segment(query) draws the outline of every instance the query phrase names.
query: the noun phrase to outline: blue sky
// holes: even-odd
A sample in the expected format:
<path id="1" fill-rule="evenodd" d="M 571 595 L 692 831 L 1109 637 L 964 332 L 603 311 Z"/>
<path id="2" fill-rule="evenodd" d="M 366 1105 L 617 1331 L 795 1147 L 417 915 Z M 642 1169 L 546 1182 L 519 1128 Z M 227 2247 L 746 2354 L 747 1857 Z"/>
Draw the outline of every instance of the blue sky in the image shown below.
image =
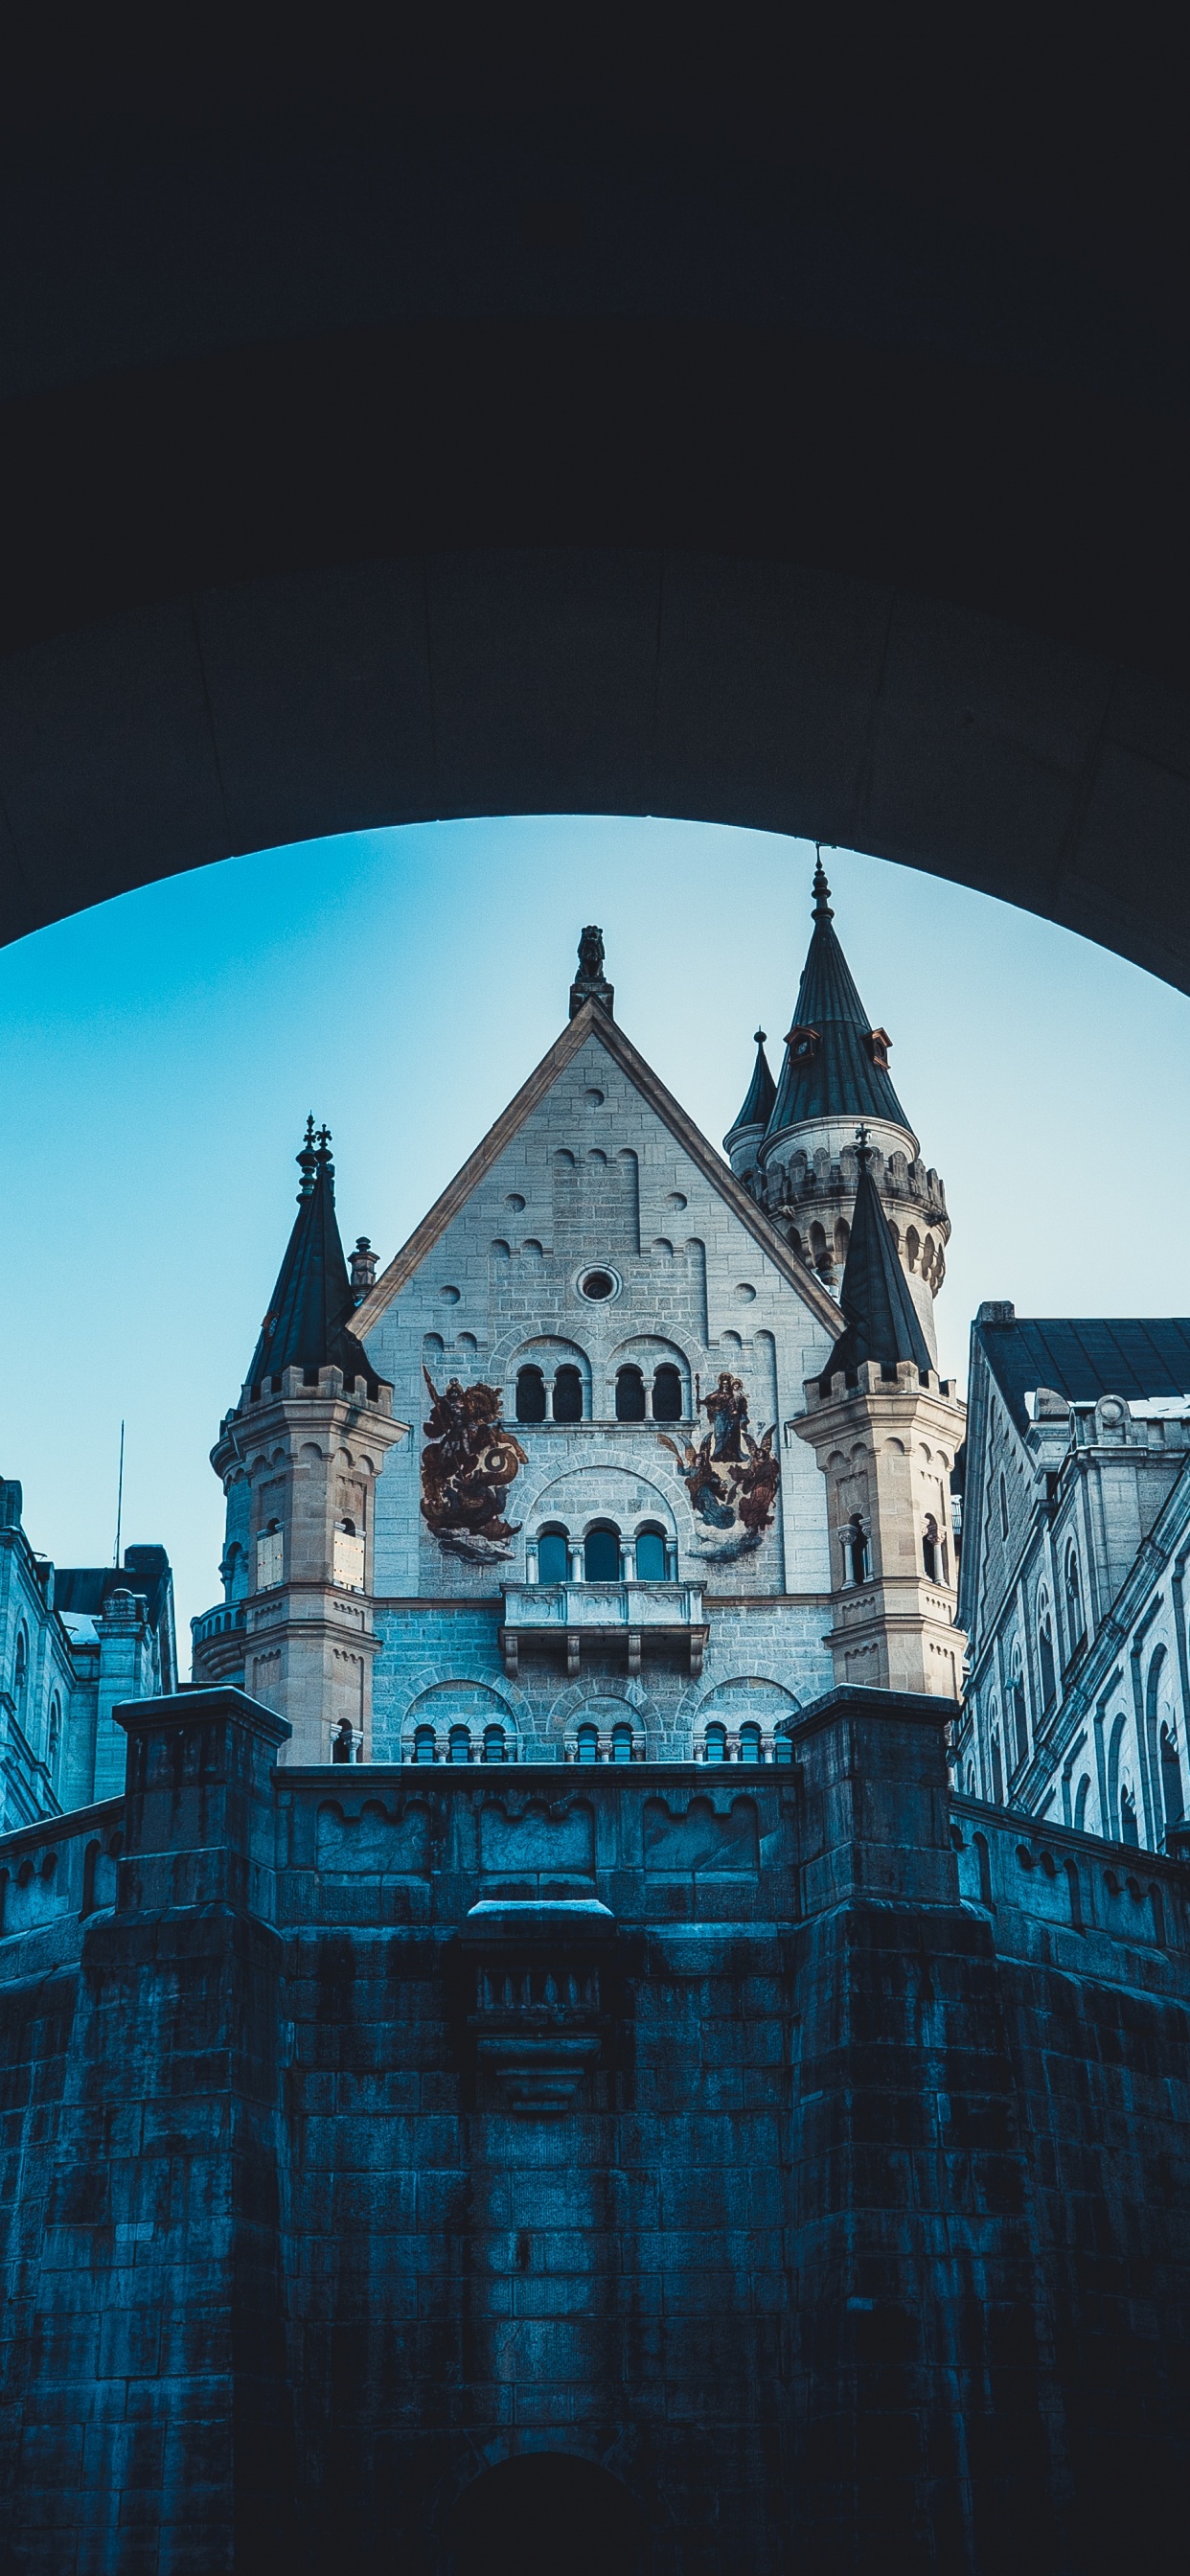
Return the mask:
<path id="1" fill-rule="evenodd" d="M 297 1149 L 307 1109 L 332 1127 L 344 1241 L 366 1231 L 389 1259 L 563 1025 L 579 927 L 603 924 L 618 1018 L 716 1144 L 743 1099 L 758 1021 L 780 1051 L 809 934 L 812 847 L 779 836 L 662 820 L 536 817 L 403 828 L 265 853 L 164 882 L 0 950 L 0 1027 L 8 1180 L 0 1290 L 4 1369 L 0 1472 L 21 1478 L 31 1540 L 63 1563 L 105 1562 L 113 1549 L 119 1420 L 127 1418 L 124 1538 L 164 1540 L 176 1567 L 184 1663 L 190 1616 L 217 1598 L 222 1498 L 206 1458 L 221 1415 L 236 1398 L 293 1217 Z M 938 1312 L 943 1365 L 963 1375 L 969 1319 L 981 1297 L 1012 1297 L 1022 1314 L 1185 1313 L 1189 1237 L 1183 1178 L 1190 1001 L 1113 956 L 987 898 L 866 857 L 827 852 L 838 927 L 869 1014 L 891 1032 L 897 1091 L 946 1187 L 955 1232 Z"/>

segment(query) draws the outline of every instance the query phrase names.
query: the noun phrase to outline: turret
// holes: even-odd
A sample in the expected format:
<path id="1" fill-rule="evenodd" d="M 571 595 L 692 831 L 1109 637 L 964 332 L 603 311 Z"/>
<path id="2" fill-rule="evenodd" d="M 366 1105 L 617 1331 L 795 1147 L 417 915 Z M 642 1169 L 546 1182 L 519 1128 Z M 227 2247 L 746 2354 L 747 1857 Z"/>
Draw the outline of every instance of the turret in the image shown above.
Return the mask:
<path id="1" fill-rule="evenodd" d="M 326 1761 L 345 1718 L 359 1759 L 370 1752 L 372 1663 L 379 1648 L 372 1621 L 374 1488 L 387 1450 L 408 1431 L 391 1417 L 392 1388 L 380 1379 L 348 1323 L 359 1297 L 348 1275 L 334 1205 L 334 1171 L 326 1128 L 315 1134 L 312 1118 L 297 1162 L 302 1175 L 294 1227 L 238 1404 L 224 1419 L 211 1458 L 225 1490 L 224 1604 L 194 1623 L 194 1682 L 235 1683 L 288 1721 L 293 1731 L 285 1756 L 296 1762 Z"/>
<path id="2" fill-rule="evenodd" d="M 753 1037 L 757 1052 L 750 1084 L 736 1121 L 723 1139 L 723 1146 L 735 1175 L 757 1194 L 757 1156 L 767 1128 L 776 1097 L 776 1086 L 765 1053 L 766 1032 L 759 1028 Z"/>
<path id="3" fill-rule="evenodd" d="M 934 1368 L 915 1304 L 870 1167 L 870 1150 L 862 1126 L 856 1141 L 858 1181 L 840 1301 L 845 1327 L 820 1377 L 806 1385 L 807 1410 L 794 1427 L 815 1452 L 827 1483 L 833 1620 L 829 1638 L 837 1683 L 959 1698 L 966 1641 L 955 1625 L 957 1572 L 951 1523 L 950 1475 L 964 1432 L 964 1410 Z"/>
<path id="4" fill-rule="evenodd" d="M 881 1198 L 932 1359 L 937 1356 L 933 1301 L 943 1281 L 950 1226 L 942 1181 L 921 1159 L 919 1145 L 895 1091 L 889 1066 L 891 1040 L 885 1030 L 870 1023 L 834 928 L 829 886 L 819 855 L 813 882 L 813 929 L 773 1103 L 750 1168 L 732 1163 L 795 1251 L 834 1294 L 847 1258 L 859 1176 L 854 1140 L 857 1121 L 866 1125 L 869 1168 Z"/>

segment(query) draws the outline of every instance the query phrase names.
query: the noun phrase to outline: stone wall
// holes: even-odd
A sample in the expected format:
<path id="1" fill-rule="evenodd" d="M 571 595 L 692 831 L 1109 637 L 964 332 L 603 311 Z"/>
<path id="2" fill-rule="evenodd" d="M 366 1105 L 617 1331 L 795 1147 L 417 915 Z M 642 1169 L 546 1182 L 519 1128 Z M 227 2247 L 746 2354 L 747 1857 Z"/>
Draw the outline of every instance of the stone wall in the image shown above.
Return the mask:
<path id="1" fill-rule="evenodd" d="M 449 2576 L 486 2511 L 476 2480 L 508 2463 L 596 2466 L 635 2510 L 640 2576 L 814 2576 L 897 2567 L 1082 2571 L 1158 2529 L 1186 2458 L 1189 1872 L 948 1799 L 938 1704 L 843 1691 L 800 1715 L 792 1767 L 758 1772 L 648 1763 L 620 1771 L 273 1768 L 283 1725 L 232 1691 L 130 1708 L 128 1800 L 0 1844 L 0 1867 L 46 1899 L 0 1941 L 7 2297 L 0 2566 L 24 2576 L 181 2576 L 184 2569 Z M 80 1918 L 85 1852 L 99 1841 L 119 1884 Z"/>

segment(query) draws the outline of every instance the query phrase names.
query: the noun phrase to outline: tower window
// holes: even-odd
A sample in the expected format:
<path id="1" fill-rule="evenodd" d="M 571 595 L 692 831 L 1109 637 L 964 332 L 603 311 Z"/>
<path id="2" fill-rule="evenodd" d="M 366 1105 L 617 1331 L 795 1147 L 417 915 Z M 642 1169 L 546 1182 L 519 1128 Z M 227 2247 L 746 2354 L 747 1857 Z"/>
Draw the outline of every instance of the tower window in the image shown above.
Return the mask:
<path id="1" fill-rule="evenodd" d="M 1181 1769 L 1177 1748 L 1169 1726 L 1162 1723 L 1159 1740 L 1161 1780 L 1165 1826 L 1167 1830 L 1182 1821 L 1184 1799 Z"/>
<path id="2" fill-rule="evenodd" d="M 867 1580 L 869 1567 L 867 1538 L 861 1517 L 857 1512 L 852 1517 L 843 1534 L 842 1542 L 845 1584 L 858 1585 Z"/>
<path id="3" fill-rule="evenodd" d="M 654 1420 L 664 1422 L 679 1421 L 683 1416 L 683 1389 L 681 1375 L 677 1367 L 669 1363 L 659 1365 L 654 1375 L 652 1411 Z"/>
<path id="4" fill-rule="evenodd" d="M 1072 1548 L 1067 1561 L 1067 1599 L 1070 1645 L 1072 1654 L 1082 1642 L 1085 1634 L 1085 1621 L 1077 1556 Z"/>
<path id="5" fill-rule="evenodd" d="M 635 1551 L 637 1580 L 652 1582 L 666 1580 L 666 1545 L 664 1532 L 654 1526 L 638 1532 Z"/>
<path id="6" fill-rule="evenodd" d="M 933 1582 L 939 1581 L 939 1541 L 936 1517 L 930 1513 L 926 1518 L 922 1544 L 923 1566 L 927 1579 Z"/>
<path id="7" fill-rule="evenodd" d="M 615 1407 L 617 1420 L 636 1422 L 646 1419 L 645 1392 L 643 1378 L 639 1367 L 627 1365 L 619 1369 L 616 1376 Z"/>
<path id="8" fill-rule="evenodd" d="M 587 1724 L 580 1727 L 577 1734 L 577 1758 L 580 1764 L 595 1764 L 598 1759 L 598 1734 L 594 1725 Z"/>
<path id="9" fill-rule="evenodd" d="M 553 1391 L 553 1419 L 559 1422 L 574 1422 L 583 1420 L 583 1391 L 581 1373 L 573 1364 L 563 1364 L 556 1372 Z"/>
<path id="10" fill-rule="evenodd" d="M 545 1385 L 540 1367 L 526 1365 L 518 1371 L 516 1383 L 516 1420 L 523 1423 L 543 1422 L 546 1417 Z"/>
<path id="11" fill-rule="evenodd" d="M 569 1569 L 568 1533 L 562 1528 L 551 1528 L 541 1532 L 538 1543 L 539 1580 L 543 1584 L 557 1584 L 567 1581 Z"/>
<path id="12" fill-rule="evenodd" d="M 584 1554 L 584 1566 L 585 1578 L 588 1583 L 612 1583 L 620 1581 L 620 1533 L 614 1526 L 604 1525 L 592 1529 L 586 1538 Z"/>
<path id="13" fill-rule="evenodd" d="M 274 1519 L 258 1537 L 256 1548 L 256 1589 L 260 1591 L 279 1585 L 283 1578 L 283 1535 L 278 1521 Z"/>
<path id="14" fill-rule="evenodd" d="M 1056 1673 L 1051 1625 L 1047 1611 L 1040 1624 L 1038 1635 L 1042 1709 L 1044 1714 L 1052 1706 L 1056 1693 Z"/>

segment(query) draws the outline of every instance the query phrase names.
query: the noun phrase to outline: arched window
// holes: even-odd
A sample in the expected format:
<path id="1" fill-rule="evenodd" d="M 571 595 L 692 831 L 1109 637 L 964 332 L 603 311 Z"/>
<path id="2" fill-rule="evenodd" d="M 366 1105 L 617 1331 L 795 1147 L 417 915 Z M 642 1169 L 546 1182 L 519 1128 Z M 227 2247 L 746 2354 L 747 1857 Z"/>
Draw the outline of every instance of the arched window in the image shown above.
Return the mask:
<path id="1" fill-rule="evenodd" d="M 554 1380 L 553 1395 L 553 1419 L 558 1422 L 580 1422 L 583 1418 L 583 1389 L 581 1373 L 575 1364 L 565 1363 L 557 1369 Z"/>
<path id="2" fill-rule="evenodd" d="M 545 1385 L 541 1369 L 532 1365 L 525 1365 L 518 1370 L 516 1385 L 516 1420 L 523 1423 L 543 1422 L 546 1417 Z"/>
<path id="3" fill-rule="evenodd" d="M 1184 1808 L 1184 1796 L 1180 1761 L 1174 1737 L 1168 1723 L 1163 1723 L 1160 1728 L 1159 1749 L 1165 1830 L 1181 1822 Z"/>
<path id="4" fill-rule="evenodd" d="M 646 1419 L 645 1391 L 643 1378 L 640 1368 L 631 1364 L 626 1364 L 617 1370 L 615 1392 L 615 1411 L 617 1420 L 636 1422 Z"/>
<path id="5" fill-rule="evenodd" d="M 661 1422 L 679 1421 L 683 1416 L 683 1390 L 681 1374 L 677 1367 L 669 1363 L 661 1363 L 656 1370 L 653 1382 L 652 1411 L 654 1420 Z"/>
<path id="6" fill-rule="evenodd" d="M 259 1592 L 279 1585 L 283 1578 L 283 1534 L 278 1520 L 273 1518 L 258 1536 L 256 1544 L 256 1587 Z"/>
<path id="7" fill-rule="evenodd" d="M 1089 1774 L 1083 1774 L 1078 1783 L 1075 1795 L 1073 1818 L 1075 1830 L 1087 1831 L 1086 1820 L 1087 1806 L 1092 1783 Z"/>
<path id="8" fill-rule="evenodd" d="M 585 1724 L 578 1729 L 576 1741 L 577 1745 L 577 1758 L 580 1764 L 595 1764 L 598 1759 L 598 1732 L 593 1724 Z"/>
<path id="9" fill-rule="evenodd" d="M 543 1584 L 557 1584 L 567 1581 L 569 1566 L 568 1538 L 565 1529 L 557 1526 L 541 1531 L 538 1543 L 539 1580 Z"/>
<path id="10" fill-rule="evenodd" d="M 618 1582 L 620 1578 L 620 1534 L 614 1526 L 602 1525 L 594 1528 L 587 1535 L 584 1552 L 584 1565 L 585 1579 L 589 1584 Z"/>
<path id="11" fill-rule="evenodd" d="M 778 1730 L 773 1737 L 773 1754 L 774 1762 L 779 1765 L 791 1765 L 793 1760 L 793 1746 L 788 1734 Z"/>
<path id="12" fill-rule="evenodd" d="M 1070 1649 L 1072 1655 L 1082 1642 L 1085 1634 L 1085 1620 L 1077 1555 L 1073 1547 L 1068 1554 L 1066 1573 L 1066 1587 Z"/>
<path id="13" fill-rule="evenodd" d="M 707 1762 L 723 1763 L 726 1759 L 726 1732 L 724 1726 L 717 1724 L 710 1724 L 706 1729 L 705 1748 Z"/>
<path id="14" fill-rule="evenodd" d="M 614 1726 L 612 1732 L 612 1758 L 614 1763 L 628 1763 L 632 1761 L 633 1745 L 633 1737 L 631 1725 L 622 1721 Z"/>
<path id="15" fill-rule="evenodd" d="M 652 1582 L 666 1580 L 666 1545 L 664 1532 L 656 1526 L 650 1526 L 638 1532 L 635 1548 L 637 1580 Z"/>
<path id="16" fill-rule="evenodd" d="M 936 1583 L 942 1579 L 940 1558 L 941 1548 L 936 1517 L 929 1513 L 925 1520 L 922 1543 L 923 1569 L 928 1580 Z"/>
<path id="17" fill-rule="evenodd" d="M 1042 1714 L 1048 1712 L 1054 1701 L 1056 1693 L 1056 1673 L 1052 1632 L 1048 1606 L 1043 1606 L 1038 1631 L 1038 1643 Z"/>
<path id="18" fill-rule="evenodd" d="M 483 1746 L 483 1763 L 505 1764 L 507 1758 L 506 1738 L 503 1727 L 498 1724 L 490 1724 L 484 1729 Z"/>
<path id="19" fill-rule="evenodd" d="M 1002 1472 L 999 1479 L 1000 1518 L 1002 1538 L 1007 1541 L 1010 1527 L 1006 1480 Z"/>
<path id="20" fill-rule="evenodd" d="M 842 1539 L 845 1584 L 860 1585 L 868 1579 L 868 1543 L 861 1516 L 856 1512 L 848 1524 Z"/>
<path id="21" fill-rule="evenodd" d="M 1029 1749 L 1026 1705 L 1021 1665 L 1018 1658 L 1014 1663 L 1013 1677 L 1007 1694 L 1008 1704 L 1009 1738 L 1013 1767 L 1019 1767 L 1027 1758 Z"/>
<path id="22" fill-rule="evenodd" d="M 469 1731 L 465 1726 L 457 1725 L 450 1729 L 449 1740 L 448 1758 L 451 1764 L 468 1764 L 471 1759 L 471 1744 Z"/>
<path id="23" fill-rule="evenodd" d="M 1139 1831 L 1135 1798 L 1128 1784 L 1123 1784 L 1120 1793 L 1120 1838 L 1123 1844 L 1139 1847 Z"/>
<path id="24" fill-rule="evenodd" d="M 1000 1742 L 998 1736 L 993 1734 L 991 1738 L 991 1761 L 993 1798 L 995 1803 L 1004 1803 L 1004 1781 Z"/>
<path id="25" fill-rule="evenodd" d="M 740 1763 L 759 1764 L 761 1757 L 761 1732 L 759 1726 L 752 1722 L 747 1722 L 740 1727 Z"/>
<path id="26" fill-rule="evenodd" d="M 15 1658 L 14 1692 L 18 1718 L 23 1724 L 28 1683 L 28 1643 L 26 1633 L 23 1627 L 18 1633 Z"/>
<path id="27" fill-rule="evenodd" d="M 414 1761 L 418 1764 L 433 1764 L 436 1757 L 436 1742 L 434 1730 L 428 1726 L 421 1726 L 416 1731 L 414 1739 Z"/>
<path id="28" fill-rule="evenodd" d="M 973 1761 L 968 1761 L 965 1792 L 968 1798 L 974 1799 L 977 1795 L 975 1766 Z"/>
<path id="29" fill-rule="evenodd" d="M 48 1734 L 48 1765 L 51 1781 L 56 1785 L 60 1753 L 61 1721 L 60 1705 L 56 1696 L 51 1703 Z M 1174 1759 L 1176 1767 L 1176 1753 Z"/>

